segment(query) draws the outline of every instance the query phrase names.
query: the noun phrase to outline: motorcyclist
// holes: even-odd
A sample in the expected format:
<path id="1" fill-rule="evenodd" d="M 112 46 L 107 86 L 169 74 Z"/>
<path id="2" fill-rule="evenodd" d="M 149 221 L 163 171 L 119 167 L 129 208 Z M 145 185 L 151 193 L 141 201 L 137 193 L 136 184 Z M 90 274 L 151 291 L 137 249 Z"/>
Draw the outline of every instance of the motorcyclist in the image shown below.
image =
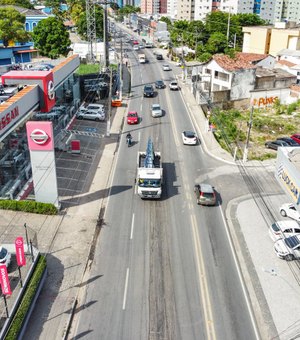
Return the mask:
<path id="1" fill-rule="evenodd" d="M 132 136 L 129 131 L 128 134 L 126 136 L 126 140 L 128 145 L 131 145 L 132 140 Z"/>

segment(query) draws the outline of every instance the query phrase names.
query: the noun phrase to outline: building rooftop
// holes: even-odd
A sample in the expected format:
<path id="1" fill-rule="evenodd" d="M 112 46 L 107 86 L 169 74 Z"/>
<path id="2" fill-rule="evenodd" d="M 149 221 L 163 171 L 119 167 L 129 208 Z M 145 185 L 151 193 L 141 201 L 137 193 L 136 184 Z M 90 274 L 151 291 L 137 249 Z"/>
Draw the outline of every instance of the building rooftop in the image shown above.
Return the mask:
<path id="1" fill-rule="evenodd" d="M 296 76 L 282 69 L 278 68 L 271 69 L 267 68 L 257 67 L 256 72 L 256 76 L 257 78 L 270 77 L 274 77 L 278 79 L 283 78 L 281 79 L 288 78 L 295 78 L 296 80 Z"/>
<path id="2" fill-rule="evenodd" d="M 284 49 L 280 50 L 277 54 L 277 56 L 285 56 L 300 57 L 300 50 Z"/>
<path id="3" fill-rule="evenodd" d="M 241 69 L 249 69 L 258 67 L 255 64 L 269 56 L 266 54 L 247 53 L 239 52 L 234 59 L 230 58 L 228 55 L 220 54 L 214 55 L 213 58 L 222 68 L 228 71 L 233 71 Z"/>
<path id="4" fill-rule="evenodd" d="M 30 9 L 17 6 L 13 5 L 0 5 L 0 8 L 11 7 L 12 7 L 20 13 L 27 17 L 30 16 L 39 16 L 48 17 L 48 15 L 41 11 L 36 9 Z"/>
<path id="5" fill-rule="evenodd" d="M 275 63 L 280 64 L 285 66 L 292 67 L 296 65 L 296 64 L 291 62 L 287 60 L 279 60 Z"/>

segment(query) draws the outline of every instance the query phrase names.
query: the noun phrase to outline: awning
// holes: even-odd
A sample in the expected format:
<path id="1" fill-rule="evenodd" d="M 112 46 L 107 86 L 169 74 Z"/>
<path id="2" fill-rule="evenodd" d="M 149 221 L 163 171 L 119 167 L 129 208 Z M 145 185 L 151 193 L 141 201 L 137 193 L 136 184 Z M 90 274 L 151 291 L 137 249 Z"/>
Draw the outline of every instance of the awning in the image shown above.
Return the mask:
<path id="1" fill-rule="evenodd" d="M 36 52 L 39 50 L 35 49 L 27 49 L 29 50 L 24 50 L 14 51 L 14 54 L 20 54 L 27 53 Z"/>

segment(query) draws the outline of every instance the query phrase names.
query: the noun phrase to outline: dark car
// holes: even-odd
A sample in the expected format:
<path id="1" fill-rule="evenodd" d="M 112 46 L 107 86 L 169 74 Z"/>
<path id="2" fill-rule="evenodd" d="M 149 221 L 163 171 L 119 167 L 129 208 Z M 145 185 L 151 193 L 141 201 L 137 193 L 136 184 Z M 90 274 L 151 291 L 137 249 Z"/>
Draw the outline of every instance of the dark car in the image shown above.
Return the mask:
<path id="1" fill-rule="evenodd" d="M 144 88 L 144 97 L 153 97 L 154 95 L 154 89 L 152 85 L 145 85 Z"/>
<path id="2" fill-rule="evenodd" d="M 159 60 L 163 60 L 163 55 L 159 53 L 156 54 L 156 59 Z"/>
<path id="3" fill-rule="evenodd" d="M 300 134 L 294 134 L 290 137 L 299 144 L 300 144 Z"/>
<path id="4" fill-rule="evenodd" d="M 165 85 L 163 81 L 161 80 L 157 80 L 155 83 L 155 87 L 158 89 L 162 89 L 165 88 Z"/>
<path id="5" fill-rule="evenodd" d="M 287 143 L 291 146 L 296 147 L 300 146 L 300 143 L 299 145 L 296 141 L 289 137 L 279 137 L 281 138 L 277 138 L 277 140 L 285 141 Z"/>
<path id="6" fill-rule="evenodd" d="M 276 140 L 274 141 L 269 141 L 265 143 L 265 147 L 270 149 L 277 150 L 279 146 L 280 147 L 286 147 L 290 146 L 289 144 L 284 141 L 280 140 Z"/>

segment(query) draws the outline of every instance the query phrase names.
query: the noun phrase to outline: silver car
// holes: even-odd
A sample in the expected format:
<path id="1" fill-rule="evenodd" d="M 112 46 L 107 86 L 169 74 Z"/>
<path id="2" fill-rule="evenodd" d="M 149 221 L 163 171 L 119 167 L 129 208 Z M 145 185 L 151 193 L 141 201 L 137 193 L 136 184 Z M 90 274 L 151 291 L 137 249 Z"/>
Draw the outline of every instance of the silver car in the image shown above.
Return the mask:
<path id="1" fill-rule="evenodd" d="M 151 113 L 152 117 L 162 117 L 163 113 L 161 108 L 159 104 L 153 104 L 152 107 Z"/>
<path id="2" fill-rule="evenodd" d="M 89 120 L 100 121 L 104 121 L 105 119 L 105 113 L 103 112 L 98 111 L 94 110 L 90 110 L 86 111 L 82 111 L 77 113 L 77 119 L 84 120 L 82 119 Z"/>

